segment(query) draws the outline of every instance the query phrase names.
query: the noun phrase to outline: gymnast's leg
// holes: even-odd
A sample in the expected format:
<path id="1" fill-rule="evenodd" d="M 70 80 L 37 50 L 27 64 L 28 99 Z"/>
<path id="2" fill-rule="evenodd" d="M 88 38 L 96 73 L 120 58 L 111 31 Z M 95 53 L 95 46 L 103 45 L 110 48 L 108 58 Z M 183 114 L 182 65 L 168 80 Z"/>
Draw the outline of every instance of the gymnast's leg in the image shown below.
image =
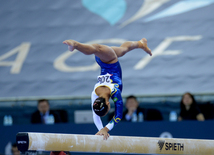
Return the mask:
<path id="1" fill-rule="evenodd" d="M 93 54 L 100 58 L 103 62 L 108 63 L 112 63 L 117 62 L 117 56 L 114 50 L 110 47 L 105 45 L 95 44 L 88 44 L 80 43 L 74 40 L 66 40 L 62 42 L 68 45 L 68 48 L 70 51 L 74 51 L 72 50 L 76 49 L 86 55 L 90 55 Z"/>
<path id="2" fill-rule="evenodd" d="M 151 56 L 152 56 L 151 50 L 147 47 L 147 40 L 144 38 L 139 41 L 127 41 L 123 43 L 120 47 L 114 47 L 116 46 L 111 47 L 115 52 L 117 56 L 117 57 L 121 57 L 127 53 L 128 52 L 134 49 L 139 48 L 143 49 L 143 50 Z"/>
<path id="3" fill-rule="evenodd" d="M 86 55 L 90 55 L 93 54 L 99 57 L 103 62 L 108 63 L 114 63 L 118 61 L 117 58 L 122 56 L 128 52 L 134 49 L 139 48 L 143 49 L 146 52 L 151 56 L 152 56 L 151 50 L 148 48 L 147 44 L 147 40 L 144 38 L 139 41 L 127 41 L 123 43 L 120 47 L 114 47 L 116 46 L 110 47 L 105 45 L 95 44 L 86 44 L 80 43 L 74 40 L 67 40 L 63 41 L 63 43 L 68 45 L 68 49 L 71 51 L 73 51 L 75 49 L 79 50 L 81 52 Z"/>

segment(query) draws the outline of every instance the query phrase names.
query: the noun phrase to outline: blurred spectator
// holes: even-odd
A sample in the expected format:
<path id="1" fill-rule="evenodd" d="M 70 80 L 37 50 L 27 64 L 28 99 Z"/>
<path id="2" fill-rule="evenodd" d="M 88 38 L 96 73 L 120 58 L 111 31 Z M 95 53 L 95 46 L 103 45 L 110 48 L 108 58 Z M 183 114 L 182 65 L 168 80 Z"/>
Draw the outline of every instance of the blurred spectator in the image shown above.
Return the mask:
<path id="1" fill-rule="evenodd" d="M 13 155 L 20 155 L 20 151 L 19 151 L 16 143 L 13 143 L 11 150 L 12 154 Z"/>
<path id="2" fill-rule="evenodd" d="M 48 100 L 44 99 L 38 101 L 38 105 L 37 106 L 38 110 L 32 114 L 31 119 L 31 123 L 35 124 L 38 123 L 46 124 L 50 124 L 50 116 L 51 117 L 55 118 L 54 119 L 54 120 L 51 124 L 53 123 L 57 123 L 61 122 L 60 116 L 54 111 L 52 110 L 50 110 L 50 108 Z"/>
<path id="3" fill-rule="evenodd" d="M 132 96 L 128 96 L 126 99 L 126 103 L 125 105 L 126 109 L 123 114 L 123 119 L 121 120 L 130 121 L 139 121 L 138 118 L 139 120 L 139 115 L 140 113 L 144 115 L 142 116 L 145 116 L 145 109 L 139 107 L 139 104 L 135 96 L 131 95 Z M 137 118 L 132 118 L 135 117 Z"/>
<path id="4" fill-rule="evenodd" d="M 179 121 L 186 120 L 194 120 L 203 121 L 205 120 L 204 116 L 201 112 L 197 105 L 193 95 L 191 93 L 187 92 L 188 93 L 185 93 L 182 97 L 180 104 L 180 114 L 178 118 Z"/>
<path id="5" fill-rule="evenodd" d="M 126 102 L 125 105 L 126 109 L 123 113 L 123 116 L 122 121 L 133 122 L 151 121 L 156 121 L 163 120 L 163 118 L 161 112 L 159 110 L 150 108 L 149 109 L 145 109 L 140 107 L 136 97 L 132 95 L 131 95 L 126 98 Z M 109 121 L 110 121 L 114 114 L 114 112 L 112 112 L 109 116 Z"/>

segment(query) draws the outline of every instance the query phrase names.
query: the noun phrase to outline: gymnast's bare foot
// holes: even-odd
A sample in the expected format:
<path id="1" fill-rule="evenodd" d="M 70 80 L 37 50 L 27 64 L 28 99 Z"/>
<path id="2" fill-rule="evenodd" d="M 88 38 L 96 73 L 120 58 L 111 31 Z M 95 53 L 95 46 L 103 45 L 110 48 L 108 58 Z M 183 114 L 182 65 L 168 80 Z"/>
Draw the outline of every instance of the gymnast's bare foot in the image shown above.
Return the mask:
<path id="1" fill-rule="evenodd" d="M 148 48 L 147 44 L 147 40 L 144 38 L 139 41 L 138 42 L 139 46 L 138 47 L 142 49 L 151 56 L 152 56 L 151 49 Z"/>
<path id="2" fill-rule="evenodd" d="M 74 49 L 74 41 L 72 40 L 66 40 L 62 42 L 64 43 L 62 44 L 67 44 L 68 45 L 68 49 L 69 51 L 73 51 Z"/>

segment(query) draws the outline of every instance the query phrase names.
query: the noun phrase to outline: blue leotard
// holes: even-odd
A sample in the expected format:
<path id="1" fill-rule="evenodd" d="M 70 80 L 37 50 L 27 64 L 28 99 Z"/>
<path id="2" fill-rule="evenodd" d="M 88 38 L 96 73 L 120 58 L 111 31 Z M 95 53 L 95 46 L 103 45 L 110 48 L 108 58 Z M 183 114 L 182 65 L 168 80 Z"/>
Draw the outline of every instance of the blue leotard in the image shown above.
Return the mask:
<path id="1" fill-rule="evenodd" d="M 106 86 L 110 88 L 111 94 L 110 93 L 111 98 L 114 102 L 115 106 L 115 114 L 111 121 L 105 126 L 110 130 L 122 119 L 123 113 L 123 102 L 121 94 L 122 90 L 122 73 L 119 61 L 118 61 L 115 63 L 111 64 L 107 64 L 101 61 L 99 57 L 95 56 L 96 61 L 99 65 L 101 68 L 101 73 L 99 77 L 98 75 L 98 82 L 99 83 L 95 84 L 94 90 L 92 94 L 96 93 L 95 92 L 95 89 L 100 86 Z M 100 127 L 95 123 L 99 130 L 103 127 L 102 126 Z M 92 101 L 92 105 L 95 98 L 95 97 L 93 97 Z"/>

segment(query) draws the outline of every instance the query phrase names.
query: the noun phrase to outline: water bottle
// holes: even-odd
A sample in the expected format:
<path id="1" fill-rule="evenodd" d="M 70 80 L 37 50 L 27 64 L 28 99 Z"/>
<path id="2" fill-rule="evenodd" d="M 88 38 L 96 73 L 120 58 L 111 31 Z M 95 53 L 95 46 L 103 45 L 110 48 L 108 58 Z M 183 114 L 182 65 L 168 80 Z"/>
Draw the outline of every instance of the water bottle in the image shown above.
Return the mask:
<path id="1" fill-rule="evenodd" d="M 139 112 L 138 117 L 138 122 L 143 122 L 144 120 L 144 116 L 142 112 Z"/>
<path id="2" fill-rule="evenodd" d="M 13 119 L 11 115 L 9 115 L 8 118 L 8 125 L 12 125 L 13 123 Z"/>
<path id="3" fill-rule="evenodd" d="M 3 124 L 4 126 L 8 126 L 9 122 L 8 117 L 9 116 L 5 115 L 3 120 Z"/>
<path id="4" fill-rule="evenodd" d="M 137 122 L 137 116 L 136 112 L 133 112 L 132 117 L 132 122 Z"/>
<path id="5" fill-rule="evenodd" d="M 54 116 L 52 114 L 48 116 L 47 119 L 47 124 L 54 124 L 55 120 L 54 122 Z"/>
<path id="6" fill-rule="evenodd" d="M 54 116 L 52 114 L 50 115 L 51 121 L 50 120 L 51 124 L 54 124 L 55 122 Z"/>
<path id="7" fill-rule="evenodd" d="M 169 119 L 171 122 L 176 121 L 177 121 L 177 115 L 176 111 L 171 111 L 169 115 Z"/>

